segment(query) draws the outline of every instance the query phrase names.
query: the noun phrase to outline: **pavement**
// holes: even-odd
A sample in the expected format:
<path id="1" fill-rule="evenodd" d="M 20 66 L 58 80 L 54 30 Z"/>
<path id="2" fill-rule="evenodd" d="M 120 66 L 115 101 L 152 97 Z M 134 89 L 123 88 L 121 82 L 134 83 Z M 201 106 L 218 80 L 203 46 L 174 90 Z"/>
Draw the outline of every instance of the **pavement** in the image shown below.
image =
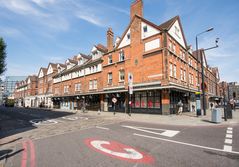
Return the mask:
<path id="1" fill-rule="evenodd" d="M 239 110 L 232 111 L 233 118 L 231 119 L 227 119 L 227 121 L 224 120 L 223 109 L 219 108 L 220 112 L 221 110 L 221 114 L 222 120 L 221 118 L 221 123 L 215 123 L 211 121 L 212 112 L 211 110 L 207 110 L 207 112 L 205 116 L 201 116 L 197 117 L 195 112 L 185 112 L 181 115 L 164 115 L 148 114 L 132 113 L 130 117 L 127 113 L 116 113 L 114 116 L 113 112 L 103 112 L 89 111 L 85 114 L 95 116 L 97 115 L 106 119 L 118 119 L 124 121 L 142 122 L 147 123 L 157 124 L 174 125 L 196 126 L 205 126 L 220 125 L 239 124 Z M 78 111 L 71 110 L 70 112 L 76 113 L 77 114 L 78 112 L 81 113 L 80 111 L 76 112 Z"/>

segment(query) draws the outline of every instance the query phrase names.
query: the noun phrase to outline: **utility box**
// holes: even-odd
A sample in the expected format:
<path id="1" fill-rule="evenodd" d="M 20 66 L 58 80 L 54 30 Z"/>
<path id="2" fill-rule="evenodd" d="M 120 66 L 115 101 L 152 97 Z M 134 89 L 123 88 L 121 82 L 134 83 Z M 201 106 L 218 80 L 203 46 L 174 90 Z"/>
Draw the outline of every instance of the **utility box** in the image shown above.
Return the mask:
<path id="1" fill-rule="evenodd" d="M 221 123 L 222 121 L 221 114 L 221 110 L 218 108 L 213 108 L 211 116 L 212 121 L 211 119 L 211 121 L 215 123 Z"/>

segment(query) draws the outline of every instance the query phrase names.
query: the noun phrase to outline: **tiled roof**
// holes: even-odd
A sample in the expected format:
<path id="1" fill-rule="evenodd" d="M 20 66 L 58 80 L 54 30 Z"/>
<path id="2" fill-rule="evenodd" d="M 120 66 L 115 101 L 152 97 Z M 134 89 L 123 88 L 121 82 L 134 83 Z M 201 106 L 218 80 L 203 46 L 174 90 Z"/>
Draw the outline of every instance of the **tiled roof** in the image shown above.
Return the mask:
<path id="1" fill-rule="evenodd" d="M 169 20 L 165 22 L 160 25 L 159 24 L 159 28 L 165 30 L 169 30 L 174 23 L 179 17 L 180 16 L 176 16 L 174 17 Z"/>
<path id="2" fill-rule="evenodd" d="M 95 46 L 98 50 L 104 53 L 107 53 L 108 49 L 103 45 L 101 44 L 99 44 Z"/>

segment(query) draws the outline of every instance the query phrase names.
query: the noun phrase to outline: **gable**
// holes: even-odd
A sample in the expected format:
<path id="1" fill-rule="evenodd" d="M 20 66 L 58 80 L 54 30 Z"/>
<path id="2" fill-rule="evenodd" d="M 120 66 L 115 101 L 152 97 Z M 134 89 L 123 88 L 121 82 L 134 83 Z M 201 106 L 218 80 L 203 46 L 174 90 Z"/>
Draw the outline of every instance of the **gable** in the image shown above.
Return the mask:
<path id="1" fill-rule="evenodd" d="M 29 76 L 27 83 L 30 84 L 31 82 L 30 78 Z"/>
<path id="2" fill-rule="evenodd" d="M 96 50 L 98 49 L 94 46 L 91 51 L 92 52 L 98 51 Z"/>
<path id="3" fill-rule="evenodd" d="M 48 70 L 47 71 L 47 75 L 53 73 L 53 69 L 51 64 L 50 63 Z"/>
<path id="4" fill-rule="evenodd" d="M 39 74 L 38 78 L 42 78 L 44 75 L 42 68 L 39 73 Z"/>
<path id="5" fill-rule="evenodd" d="M 169 34 L 180 44 L 186 49 L 186 46 L 185 41 L 181 27 L 178 20 L 176 20 L 174 24 L 172 26 L 169 31 Z"/>
<path id="6" fill-rule="evenodd" d="M 141 22 L 141 39 L 144 39 L 152 36 L 159 33 L 161 32 L 159 30 L 144 22 Z"/>
<path id="7" fill-rule="evenodd" d="M 124 46 L 130 45 L 130 27 L 127 32 L 125 34 L 120 43 L 118 47 L 119 48 L 126 47 Z M 128 37 L 129 35 L 129 39 Z"/>

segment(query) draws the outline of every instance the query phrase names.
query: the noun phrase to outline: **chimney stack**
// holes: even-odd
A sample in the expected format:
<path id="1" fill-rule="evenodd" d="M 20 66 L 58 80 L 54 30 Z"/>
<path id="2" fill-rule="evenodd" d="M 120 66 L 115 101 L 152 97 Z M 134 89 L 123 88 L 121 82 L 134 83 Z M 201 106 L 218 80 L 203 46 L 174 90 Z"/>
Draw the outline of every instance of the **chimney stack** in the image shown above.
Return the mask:
<path id="1" fill-rule="evenodd" d="M 137 15 L 143 17 L 143 1 L 141 0 L 134 0 L 136 1 L 131 4 L 131 9 L 130 13 L 131 19 L 132 20 L 135 15 Z"/>
<path id="2" fill-rule="evenodd" d="M 109 51 L 113 50 L 113 46 L 114 34 L 112 30 L 112 28 L 109 28 L 107 32 L 107 47 L 108 51 Z"/>

